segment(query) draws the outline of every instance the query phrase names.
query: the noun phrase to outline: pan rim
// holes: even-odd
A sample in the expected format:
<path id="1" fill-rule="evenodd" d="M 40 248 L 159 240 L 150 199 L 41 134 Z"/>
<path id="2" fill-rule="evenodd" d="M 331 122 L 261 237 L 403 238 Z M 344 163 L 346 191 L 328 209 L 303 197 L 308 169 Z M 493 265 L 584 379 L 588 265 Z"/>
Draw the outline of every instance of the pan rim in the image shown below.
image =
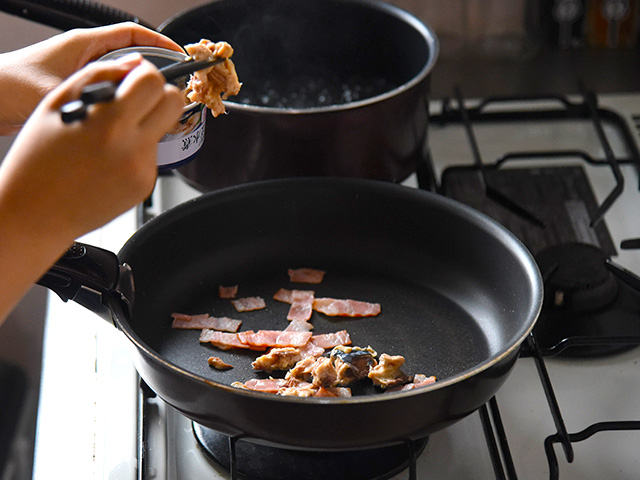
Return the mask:
<path id="1" fill-rule="evenodd" d="M 515 235 L 490 217 L 458 201 L 430 192 L 379 180 L 352 178 L 324 177 L 298 177 L 296 178 L 273 179 L 233 186 L 207 193 L 178 205 L 152 219 L 144 225 L 127 241 L 118 254 L 119 257 L 126 256 L 127 252 L 165 223 L 173 217 L 178 217 L 184 213 L 192 213 L 196 205 L 204 205 L 222 196 L 236 195 L 250 189 L 280 189 L 288 185 L 327 186 L 356 189 L 374 189 L 378 192 L 401 192 L 409 198 L 429 197 L 431 202 L 440 203 L 444 208 L 452 209 L 467 221 L 482 228 L 503 244 L 511 246 L 510 250 L 521 260 L 521 265 L 531 285 L 532 300 L 530 309 L 526 312 L 527 318 L 519 335 L 506 344 L 507 346 L 484 361 L 474 367 L 427 386 L 406 391 L 388 392 L 384 395 L 368 395 L 342 398 L 295 397 L 278 395 L 239 388 L 213 381 L 202 376 L 189 371 L 165 359 L 140 338 L 123 314 L 115 316 L 114 320 L 117 326 L 127 337 L 148 359 L 192 380 L 234 394 L 245 395 L 277 402 L 315 404 L 363 404 L 401 398 L 406 398 L 446 388 L 479 374 L 508 358 L 516 352 L 532 331 L 542 308 L 542 299 L 543 286 L 541 274 L 530 252 Z"/>

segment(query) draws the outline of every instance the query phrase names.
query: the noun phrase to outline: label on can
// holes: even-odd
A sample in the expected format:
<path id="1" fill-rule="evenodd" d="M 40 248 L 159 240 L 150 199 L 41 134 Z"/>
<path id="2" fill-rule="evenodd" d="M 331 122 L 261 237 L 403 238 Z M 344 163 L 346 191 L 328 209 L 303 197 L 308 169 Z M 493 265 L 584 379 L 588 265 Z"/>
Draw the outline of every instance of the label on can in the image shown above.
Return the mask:
<path id="1" fill-rule="evenodd" d="M 170 132 L 163 137 L 158 146 L 158 167 L 174 167 L 188 159 L 197 153 L 204 143 L 205 136 L 206 110 L 203 106 L 201 106 L 183 117 L 180 123 Z"/>

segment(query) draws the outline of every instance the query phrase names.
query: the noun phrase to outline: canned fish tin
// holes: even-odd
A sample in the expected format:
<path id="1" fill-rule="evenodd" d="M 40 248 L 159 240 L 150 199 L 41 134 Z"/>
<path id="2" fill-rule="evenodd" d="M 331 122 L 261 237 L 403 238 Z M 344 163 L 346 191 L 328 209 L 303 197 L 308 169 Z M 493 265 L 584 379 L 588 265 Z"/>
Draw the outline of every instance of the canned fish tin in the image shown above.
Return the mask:
<path id="1" fill-rule="evenodd" d="M 163 137 L 158 146 L 158 169 L 163 170 L 176 168 L 185 164 L 194 158 L 204 143 L 206 115 L 206 106 L 196 102 L 184 106 L 182 115 L 176 126 Z M 112 60 L 136 52 L 155 65 L 160 68 L 179 61 L 185 61 L 188 57 L 187 55 L 176 51 L 155 47 L 129 47 L 110 52 L 99 59 L 102 60 Z M 184 90 L 190 75 L 185 76 L 173 82 L 180 88 Z"/>

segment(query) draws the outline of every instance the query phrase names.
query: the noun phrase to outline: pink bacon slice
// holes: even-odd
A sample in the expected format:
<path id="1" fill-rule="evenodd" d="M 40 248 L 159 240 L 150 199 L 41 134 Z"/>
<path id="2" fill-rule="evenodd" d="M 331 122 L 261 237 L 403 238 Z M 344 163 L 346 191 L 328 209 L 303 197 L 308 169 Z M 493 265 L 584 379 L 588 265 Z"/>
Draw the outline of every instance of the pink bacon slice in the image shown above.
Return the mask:
<path id="1" fill-rule="evenodd" d="M 249 330 L 250 331 L 241 332 L 237 334 L 241 342 L 253 349 L 265 349 L 269 347 L 302 347 L 308 343 L 312 336 L 312 332 L 298 332 L 274 330 L 260 330 L 256 332 Z"/>
<path id="2" fill-rule="evenodd" d="M 387 392 L 398 391 L 405 391 L 423 387 L 433 384 L 437 380 L 435 376 L 428 376 L 421 374 L 415 374 L 413 382 L 403 385 L 392 387 L 386 390 Z"/>
<path id="3" fill-rule="evenodd" d="M 315 293 L 314 291 L 306 290 L 290 290 L 281 288 L 274 294 L 273 298 L 278 301 L 291 304 L 291 306 L 287 316 L 287 319 L 291 321 L 306 321 L 311 318 L 313 311 L 313 304 Z"/>
<path id="4" fill-rule="evenodd" d="M 300 332 L 308 332 L 314 329 L 313 325 L 305 320 L 292 320 L 289 324 L 283 331 Z"/>
<path id="5" fill-rule="evenodd" d="M 325 349 L 315 344 L 313 338 L 304 346 L 299 348 L 300 353 L 302 359 L 311 357 L 314 358 L 321 356 L 325 353 Z"/>
<path id="6" fill-rule="evenodd" d="M 381 307 L 379 303 L 372 303 L 347 299 L 321 298 L 315 298 L 313 305 L 313 309 L 326 315 L 331 316 L 364 317 L 377 316 L 381 311 Z"/>
<path id="7" fill-rule="evenodd" d="M 291 304 L 292 302 L 292 290 L 290 290 L 283 288 L 281 288 L 274 294 L 273 298 L 278 301 Z"/>
<path id="8" fill-rule="evenodd" d="M 210 329 L 229 332 L 237 332 L 243 321 L 233 319 L 226 317 L 212 317 L 207 314 L 190 315 L 179 313 L 172 313 L 173 319 L 172 324 L 172 329 Z"/>
<path id="9" fill-rule="evenodd" d="M 287 316 L 287 319 L 291 321 L 306 321 L 311 318 L 313 311 L 314 291 L 296 290 L 291 291 L 291 306 Z"/>
<path id="10" fill-rule="evenodd" d="M 232 299 L 236 297 L 238 290 L 238 285 L 233 285 L 235 286 L 219 286 L 218 289 L 219 294 L 219 298 L 224 299 Z"/>
<path id="11" fill-rule="evenodd" d="M 241 382 L 235 382 L 231 385 L 238 388 L 244 388 L 250 390 L 276 394 L 282 386 L 283 387 L 285 382 L 284 379 L 274 379 L 271 378 L 267 379 L 251 379 L 243 383 Z"/>
<path id="12" fill-rule="evenodd" d="M 311 340 L 313 344 L 322 348 L 325 349 L 333 348 L 340 345 L 350 345 L 352 342 L 350 338 L 349 333 L 345 330 L 332 333 L 321 334 L 312 336 Z"/>
<path id="13" fill-rule="evenodd" d="M 318 284 L 322 282 L 326 271 L 310 268 L 302 268 L 292 269 L 288 269 L 288 274 L 291 282 L 300 283 Z"/>
<path id="14" fill-rule="evenodd" d="M 266 308 L 266 304 L 263 298 L 255 296 L 257 297 L 247 297 L 236 299 L 231 301 L 236 311 L 241 312 L 253 311 L 262 309 Z"/>
<path id="15" fill-rule="evenodd" d="M 227 350 L 233 348 L 249 349 L 249 346 L 240 341 L 237 333 L 222 332 L 209 329 L 203 329 L 198 340 L 202 343 L 209 343 L 223 350 Z"/>

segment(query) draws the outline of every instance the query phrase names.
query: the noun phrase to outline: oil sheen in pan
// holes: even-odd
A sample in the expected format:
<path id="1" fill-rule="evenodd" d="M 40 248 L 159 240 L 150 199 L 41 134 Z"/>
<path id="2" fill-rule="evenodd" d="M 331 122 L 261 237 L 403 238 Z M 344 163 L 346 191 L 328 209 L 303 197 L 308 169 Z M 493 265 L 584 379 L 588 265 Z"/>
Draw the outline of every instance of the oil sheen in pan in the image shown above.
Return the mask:
<path id="1" fill-rule="evenodd" d="M 288 324 L 286 317 L 290 305 L 273 300 L 272 296 L 280 288 L 314 290 L 318 297 L 348 298 L 379 303 L 383 306 L 381 314 L 375 317 L 363 318 L 329 317 L 314 311 L 311 321 L 315 335 L 346 329 L 350 335 L 354 346 L 372 346 L 379 354 L 403 355 L 406 360 L 404 371 L 411 374 L 422 373 L 444 379 L 473 367 L 490 357 L 489 342 L 478 321 L 451 300 L 427 287 L 396 278 L 352 272 L 328 271 L 323 283 L 315 285 L 289 283 L 285 267 L 277 272 L 261 272 L 259 278 L 239 280 L 239 296 L 263 296 L 267 305 L 267 309 L 250 312 L 237 313 L 229 301 L 217 298 L 218 282 L 206 283 L 187 294 L 161 301 L 158 331 L 152 346 L 164 359 L 186 370 L 211 380 L 225 384 L 269 376 L 254 371 L 250 364 L 260 352 L 237 350 L 224 351 L 210 345 L 198 343 L 199 330 L 172 330 L 170 314 L 174 311 L 191 314 L 208 313 L 214 316 L 226 316 L 242 320 L 241 330 L 284 329 Z M 232 370 L 218 371 L 207 365 L 207 357 L 216 355 L 234 366 Z M 365 386 L 360 393 L 375 392 L 374 388 Z M 221 284 L 235 284 L 235 278 L 230 281 Z"/>

